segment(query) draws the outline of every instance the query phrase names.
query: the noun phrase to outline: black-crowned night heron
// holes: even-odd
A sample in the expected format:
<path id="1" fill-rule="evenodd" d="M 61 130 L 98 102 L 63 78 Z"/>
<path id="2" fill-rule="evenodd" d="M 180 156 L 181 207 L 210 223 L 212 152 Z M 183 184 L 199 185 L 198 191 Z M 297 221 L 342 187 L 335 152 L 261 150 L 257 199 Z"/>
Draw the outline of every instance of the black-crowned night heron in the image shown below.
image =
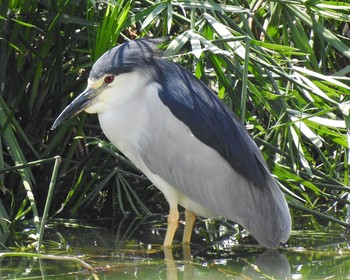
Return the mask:
<path id="1" fill-rule="evenodd" d="M 286 242 L 290 236 L 291 222 L 289 210 L 284 196 L 272 177 L 260 151 L 239 120 L 225 104 L 202 82 L 182 67 L 174 63 L 161 58 L 155 44 L 159 41 L 140 39 L 125 43 L 108 51 L 95 62 L 89 75 L 87 88 L 60 114 L 53 125 L 53 129 L 69 118 L 84 110 L 92 114 L 97 113 L 103 131 L 109 140 L 137 166 L 154 184 L 164 195 L 170 206 L 167 230 L 163 246 L 171 246 L 178 224 L 179 216 L 178 205 L 185 207 L 185 225 L 183 243 L 189 243 L 196 215 L 211 218 L 225 217 L 247 228 L 260 244 L 268 248 L 276 248 L 282 242 Z"/>

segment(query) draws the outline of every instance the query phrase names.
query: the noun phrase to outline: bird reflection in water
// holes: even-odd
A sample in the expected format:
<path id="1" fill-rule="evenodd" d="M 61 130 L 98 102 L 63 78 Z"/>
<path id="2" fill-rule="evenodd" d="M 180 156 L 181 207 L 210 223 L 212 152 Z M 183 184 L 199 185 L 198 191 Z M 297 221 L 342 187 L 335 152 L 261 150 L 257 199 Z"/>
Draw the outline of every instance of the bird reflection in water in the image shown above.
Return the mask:
<path id="1" fill-rule="evenodd" d="M 167 280 L 186 279 L 184 280 L 192 279 L 201 275 L 200 277 L 206 279 L 215 279 L 222 278 L 223 276 L 235 279 L 275 279 L 279 280 L 290 279 L 291 272 L 290 265 L 286 256 L 277 250 L 267 250 L 259 255 L 253 263 L 249 262 L 245 257 L 237 258 L 238 261 L 245 264 L 240 274 L 235 271 L 231 271 L 225 267 L 221 269 L 220 265 L 216 265 L 216 261 L 212 260 L 213 264 L 209 264 L 213 269 L 204 275 L 198 271 L 198 265 L 193 262 L 190 245 L 187 244 L 182 246 L 182 250 L 183 260 L 175 260 L 173 256 L 173 250 L 178 252 L 179 249 L 164 248 L 164 255 L 166 263 L 166 270 Z M 228 259 L 226 263 L 227 263 L 233 259 Z"/>

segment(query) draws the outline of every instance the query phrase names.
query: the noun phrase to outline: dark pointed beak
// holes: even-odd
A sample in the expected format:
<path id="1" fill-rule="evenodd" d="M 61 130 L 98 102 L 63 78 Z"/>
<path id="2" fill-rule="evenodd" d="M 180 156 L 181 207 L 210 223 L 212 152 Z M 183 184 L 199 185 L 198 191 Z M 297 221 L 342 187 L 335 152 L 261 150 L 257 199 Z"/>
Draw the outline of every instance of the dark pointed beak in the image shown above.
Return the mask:
<path id="1" fill-rule="evenodd" d="M 60 125 L 65 121 L 78 114 L 88 107 L 97 95 L 96 90 L 97 89 L 90 88 L 86 88 L 83 92 L 66 107 L 57 118 L 53 124 L 51 128 L 51 130 L 53 130 Z"/>

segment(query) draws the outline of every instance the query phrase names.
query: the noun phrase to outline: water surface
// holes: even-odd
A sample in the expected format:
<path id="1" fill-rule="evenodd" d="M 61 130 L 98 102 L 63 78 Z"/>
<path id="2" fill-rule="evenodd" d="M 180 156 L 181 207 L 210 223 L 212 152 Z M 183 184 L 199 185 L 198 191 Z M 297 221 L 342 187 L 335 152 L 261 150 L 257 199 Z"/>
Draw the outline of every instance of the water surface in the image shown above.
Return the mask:
<path id="1" fill-rule="evenodd" d="M 46 231 L 44 246 L 45 254 L 51 254 L 57 256 L 72 256 L 77 257 L 95 268 L 96 273 L 92 274 L 86 269 L 74 262 L 63 260 L 52 260 L 22 257 L 8 257 L 0 259 L 0 279 L 7 279 L 350 279 L 350 251 L 346 231 L 338 225 L 324 227 L 317 230 L 307 230 L 293 231 L 290 241 L 278 250 L 267 250 L 254 244 L 254 240 L 243 232 L 238 235 L 235 227 L 225 224 L 197 222 L 193 237 L 191 246 L 175 245 L 173 249 L 164 251 L 161 246 L 164 237 L 166 225 L 164 217 L 156 216 L 151 216 L 143 219 L 137 219 L 130 217 L 90 222 L 76 221 L 63 221 L 57 220 L 51 221 Z M 23 251 L 34 251 L 30 247 L 21 247 Z M 181 225 L 176 239 L 181 240 Z M 16 248 L 8 248 L 12 250 L 19 250 Z"/>

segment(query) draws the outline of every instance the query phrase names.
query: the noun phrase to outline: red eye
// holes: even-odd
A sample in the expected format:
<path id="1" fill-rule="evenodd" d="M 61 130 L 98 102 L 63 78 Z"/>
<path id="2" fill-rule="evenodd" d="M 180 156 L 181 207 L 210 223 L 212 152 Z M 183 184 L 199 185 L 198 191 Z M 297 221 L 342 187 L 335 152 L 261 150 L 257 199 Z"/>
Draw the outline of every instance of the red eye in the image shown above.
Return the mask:
<path id="1" fill-rule="evenodd" d="M 104 78 L 104 82 L 108 84 L 112 82 L 113 82 L 114 78 L 114 77 L 112 74 L 111 76 L 107 76 Z"/>

